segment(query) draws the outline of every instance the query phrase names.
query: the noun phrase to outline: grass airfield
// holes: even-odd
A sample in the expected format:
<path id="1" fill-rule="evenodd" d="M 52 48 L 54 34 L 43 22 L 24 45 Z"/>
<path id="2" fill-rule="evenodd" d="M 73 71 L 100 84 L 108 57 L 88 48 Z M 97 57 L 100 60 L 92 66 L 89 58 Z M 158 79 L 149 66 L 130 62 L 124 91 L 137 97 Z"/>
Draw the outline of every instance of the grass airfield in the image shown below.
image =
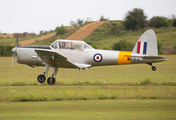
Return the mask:
<path id="1" fill-rule="evenodd" d="M 164 62 L 154 64 L 158 69 L 154 72 L 152 71 L 150 66 L 145 64 L 135 65 L 108 66 L 91 68 L 87 71 L 83 70 L 61 69 L 58 70 L 58 75 L 56 76 L 57 82 L 54 86 L 48 86 L 46 83 L 42 84 L 37 83 L 36 77 L 44 71 L 44 67 L 33 68 L 15 63 L 12 69 L 11 65 L 12 57 L 0 57 L 0 119 L 66 119 L 133 119 L 146 120 L 150 119 L 169 120 L 176 119 L 176 56 L 174 55 L 168 56 L 164 55 L 168 60 Z M 47 77 L 51 76 L 52 70 L 51 67 Z"/>
<path id="2" fill-rule="evenodd" d="M 31 119 L 36 120 L 43 119 L 41 120 L 55 119 L 68 120 L 66 119 L 74 120 L 72 119 L 79 120 L 91 120 L 89 119 L 98 120 L 103 120 L 112 119 L 112 120 L 116 119 L 123 120 L 121 119 L 134 120 L 174 120 L 176 117 L 175 118 L 176 109 L 176 105 L 175 100 L 151 100 L 125 99 L 123 100 L 100 100 L 72 101 L 68 101 L 40 102 L 10 102 L 0 103 L 0 118 L 3 120 L 7 120 L 11 119 L 16 120 L 16 119 L 31 120 Z"/>

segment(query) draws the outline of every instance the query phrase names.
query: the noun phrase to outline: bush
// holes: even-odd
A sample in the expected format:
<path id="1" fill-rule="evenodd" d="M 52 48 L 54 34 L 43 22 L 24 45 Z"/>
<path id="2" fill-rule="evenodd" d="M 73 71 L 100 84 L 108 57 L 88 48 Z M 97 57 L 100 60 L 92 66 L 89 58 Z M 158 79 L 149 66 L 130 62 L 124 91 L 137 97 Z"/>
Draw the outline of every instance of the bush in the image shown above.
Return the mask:
<path id="1" fill-rule="evenodd" d="M 116 35 L 120 35 L 121 33 L 124 29 L 124 27 L 122 26 L 123 25 L 116 22 L 112 22 L 110 25 L 110 30 L 111 28 L 110 33 Z"/>
<path id="2" fill-rule="evenodd" d="M 163 17 L 157 16 L 152 17 L 149 21 L 149 26 L 152 27 L 159 28 L 164 27 L 168 27 L 170 24 L 169 20 L 168 19 L 168 18 L 161 16 Z"/>
<path id="3" fill-rule="evenodd" d="M 111 48 L 114 50 L 119 50 L 128 51 L 132 51 L 132 50 L 134 46 L 132 43 L 125 41 L 122 40 L 118 42 L 113 44 L 113 46 Z"/>
<path id="4" fill-rule="evenodd" d="M 0 48 L 0 56 L 12 56 L 13 54 L 13 52 L 11 51 L 13 47 L 14 46 L 9 46 L 1 45 Z"/>
<path id="5" fill-rule="evenodd" d="M 67 33 L 69 31 L 63 26 L 59 27 L 56 28 L 57 35 L 63 35 Z"/>
<path id="6" fill-rule="evenodd" d="M 122 23 L 124 27 L 128 30 L 134 30 L 141 29 L 147 27 L 147 17 L 148 16 L 144 15 L 144 13 L 143 9 L 138 8 L 134 8 L 132 11 L 128 11 L 125 16 L 124 21 Z"/>
<path id="7" fill-rule="evenodd" d="M 162 54 L 162 49 L 163 43 L 158 41 L 157 44 L 158 50 L 158 54 Z"/>
<path id="8" fill-rule="evenodd" d="M 172 25 L 172 26 L 176 27 L 176 19 L 174 19 Z"/>

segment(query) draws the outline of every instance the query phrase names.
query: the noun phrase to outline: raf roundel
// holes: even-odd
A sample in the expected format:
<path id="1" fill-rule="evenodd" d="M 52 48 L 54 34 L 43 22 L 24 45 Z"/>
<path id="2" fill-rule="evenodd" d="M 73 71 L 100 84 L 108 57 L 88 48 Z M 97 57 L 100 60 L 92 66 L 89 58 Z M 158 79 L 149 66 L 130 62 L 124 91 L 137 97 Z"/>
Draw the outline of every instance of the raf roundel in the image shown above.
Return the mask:
<path id="1" fill-rule="evenodd" d="M 95 62 L 101 62 L 103 58 L 101 54 L 97 53 L 98 54 L 95 54 L 93 58 Z"/>

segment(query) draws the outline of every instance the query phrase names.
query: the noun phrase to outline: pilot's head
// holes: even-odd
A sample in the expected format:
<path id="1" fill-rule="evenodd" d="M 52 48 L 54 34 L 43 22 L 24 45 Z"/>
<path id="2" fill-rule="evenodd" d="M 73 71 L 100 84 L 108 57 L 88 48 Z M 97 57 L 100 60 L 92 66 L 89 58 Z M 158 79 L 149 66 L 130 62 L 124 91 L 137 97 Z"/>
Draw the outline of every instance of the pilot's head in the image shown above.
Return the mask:
<path id="1" fill-rule="evenodd" d="M 65 48 L 66 44 L 64 41 L 62 44 L 62 48 Z"/>

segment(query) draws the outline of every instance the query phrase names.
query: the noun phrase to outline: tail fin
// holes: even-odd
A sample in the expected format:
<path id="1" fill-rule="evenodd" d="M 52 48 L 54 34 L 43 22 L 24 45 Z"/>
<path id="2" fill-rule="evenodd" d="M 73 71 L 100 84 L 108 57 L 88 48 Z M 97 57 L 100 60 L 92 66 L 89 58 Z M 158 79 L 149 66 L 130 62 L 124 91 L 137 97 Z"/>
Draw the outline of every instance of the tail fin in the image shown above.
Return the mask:
<path id="1" fill-rule="evenodd" d="M 135 53 L 148 56 L 156 56 L 158 55 L 157 42 L 157 41 L 155 33 L 151 28 L 150 30 L 148 30 L 141 35 L 136 44 L 132 52 L 132 53 L 137 54 Z"/>

